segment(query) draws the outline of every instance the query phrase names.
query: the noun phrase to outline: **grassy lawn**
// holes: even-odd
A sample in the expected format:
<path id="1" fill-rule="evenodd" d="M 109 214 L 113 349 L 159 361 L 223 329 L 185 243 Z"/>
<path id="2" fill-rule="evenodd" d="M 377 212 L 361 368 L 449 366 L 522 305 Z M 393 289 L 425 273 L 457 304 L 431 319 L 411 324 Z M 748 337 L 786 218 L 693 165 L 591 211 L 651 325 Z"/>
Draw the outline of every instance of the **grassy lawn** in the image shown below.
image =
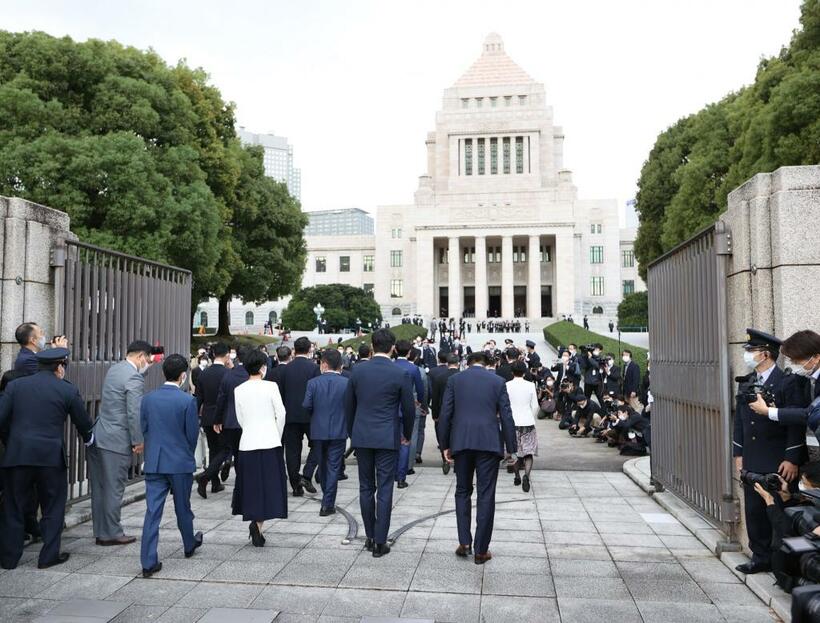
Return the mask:
<path id="1" fill-rule="evenodd" d="M 395 326 L 391 326 L 389 330 L 396 336 L 397 341 L 404 339 L 412 341 L 417 336 L 425 337 L 427 334 L 427 329 L 421 326 L 410 324 L 400 324 Z M 355 350 L 363 343 L 371 343 L 371 335 L 367 334 L 363 336 L 351 338 L 343 341 L 341 345 L 345 347 L 350 346 Z M 326 349 L 327 345 L 323 346 L 319 346 Z"/>
<path id="2" fill-rule="evenodd" d="M 279 342 L 279 337 L 268 335 L 233 335 L 229 337 L 210 335 L 192 335 L 191 340 L 191 354 L 194 355 L 201 346 L 207 348 L 207 344 L 219 341 L 225 342 L 231 348 L 237 348 L 241 346 L 251 346 L 256 347 L 262 344 L 274 344 Z"/>
<path id="3" fill-rule="evenodd" d="M 564 321 L 560 321 L 544 328 L 544 336 L 546 341 L 556 348 L 572 343 L 578 346 L 595 343 L 602 344 L 604 353 L 614 353 L 617 365 L 621 366 L 621 350 L 626 349 L 632 352 L 633 360 L 639 365 L 642 375 L 646 370 L 646 360 L 647 350 L 643 348 L 621 341 L 619 346 L 618 340 L 583 329 L 580 325 Z"/>

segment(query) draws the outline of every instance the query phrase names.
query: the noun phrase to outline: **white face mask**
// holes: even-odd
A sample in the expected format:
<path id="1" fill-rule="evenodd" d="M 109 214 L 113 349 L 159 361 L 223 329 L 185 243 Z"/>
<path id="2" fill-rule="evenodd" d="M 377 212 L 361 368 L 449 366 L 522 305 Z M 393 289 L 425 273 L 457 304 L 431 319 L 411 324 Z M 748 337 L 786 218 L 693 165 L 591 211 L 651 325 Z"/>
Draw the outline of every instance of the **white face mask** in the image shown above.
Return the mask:
<path id="1" fill-rule="evenodd" d="M 743 355 L 743 359 L 746 366 L 750 369 L 755 369 L 759 363 L 759 362 L 755 360 L 755 353 L 750 351 L 744 351 Z"/>
<path id="2" fill-rule="evenodd" d="M 554 382 L 551 380 L 549 380 L 546 382 L 547 386 L 553 386 Z"/>
<path id="3" fill-rule="evenodd" d="M 627 363 L 630 361 L 630 357 L 627 355 L 623 355 L 622 358 L 623 362 Z"/>
<path id="4" fill-rule="evenodd" d="M 798 365 L 789 359 L 787 361 L 787 366 L 791 368 L 793 374 L 803 377 L 808 377 L 812 376 L 814 372 L 814 368 L 806 368 L 802 365 Z"/>
<path id="5" fill-rule="evenodd" d="M 41 336 L 38 340 L 37 342 L 37 346 L 39 350 L 44 350 L 46 345 L 46 340 L 45 336 Z"/>
<path id="6" fill-rule="evenodd" d="M 598 356 L 600 355 L 600 350 L 597 350 L 597 349 L 593 351 L 593 355 L 597 357 Z"/>
<path id="7" fill-rule="evenodd" d="M 207 363 L 203 361 L 199 363 L 199 368 L 202 370 L 206 369 L 207 365 Z"/>
<path id="8" fill-rule="evenodd" d="M 237 356 L 235 352 L 231 352 L 230 355 L 230 357 L 231 361 L 237 360 L 236 359 Z"/>
<path id="9" fill-rule="evenodd" d="M 267 366 L 263 366 L 260 370 L 259 374 L 264 378 L 266 374 L 267 370 Z"/>

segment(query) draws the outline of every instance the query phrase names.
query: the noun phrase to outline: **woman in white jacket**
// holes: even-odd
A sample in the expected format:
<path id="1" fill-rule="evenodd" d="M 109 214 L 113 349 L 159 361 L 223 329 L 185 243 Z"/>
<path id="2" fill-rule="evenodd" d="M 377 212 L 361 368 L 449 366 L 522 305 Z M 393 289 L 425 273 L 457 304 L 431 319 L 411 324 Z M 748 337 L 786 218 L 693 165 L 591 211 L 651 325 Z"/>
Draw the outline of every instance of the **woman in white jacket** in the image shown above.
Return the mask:
<path id="1" fill-rule="evenodd" d="M 261 547 L 265 542 L 262 532 L 263 521 L 270 519 L 287 517 L 287 483 L 281 438 L 286 412 L 276 383 L 263 380 L 266 372 L 267 357 L 260 350 L 253 350 L 246 358 L 244 365 L 249 375 L 249 379 L 235 388 L 234 393 L 237 420 L 242 429 L 239 447 L 238 467 L 232 504 L 233 515 L 243 514 L 243 520 L 249 521 L 249 533 L 254 546 Z"/>
<path id="2" fill-rule="evenodd" d="M 530 475 L 533 463 L 533 457 L 538 455 L 538 442 L 535 427 L 535 418 L 539 411 L 539 406 L 535 384 L 523 378 L 527 370 L 526 364 L 520 360 L 513 363 L 511 367 L 514 378 L 506 383 L 511 408 L 516 430 L 518 459 L 514 467 L 515 472 L 514 485 L 521 485 L 524 492 L 528 492 L 530 488 Z M 523 479 L 519 476 L 522 465 L 524 469 Z"/>

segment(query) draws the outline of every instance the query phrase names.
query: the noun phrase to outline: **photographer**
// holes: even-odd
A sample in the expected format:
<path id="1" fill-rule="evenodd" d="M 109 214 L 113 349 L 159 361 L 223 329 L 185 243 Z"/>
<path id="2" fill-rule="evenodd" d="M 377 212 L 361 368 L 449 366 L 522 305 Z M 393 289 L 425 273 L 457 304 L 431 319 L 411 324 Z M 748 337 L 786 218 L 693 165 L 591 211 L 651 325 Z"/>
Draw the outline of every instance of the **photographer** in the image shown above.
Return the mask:
<path id="1" fill-rule="evenodd" d="M 573 398 L 575 405 L 573 425 L 569 429 L 569 434 L 573 436 L 583 437 L 587 437 L 591 428 L 599 425 L 602 418 L 602 414 L 601 407 L 582 393 L 577 393 Z"/>
<path id="2" fill-rule="evenodd" d="M 575 405 L 573 398 L 577 390 L 578 380 L 572 376 L 567 376 L 561 381 L 559 394 L 556 403 L 557 409 L 560 416 L 559 429 L 564 430 L 573 425 L 573 412 Z"/>
<path id="3" fill-rule="evenodd" d="M 605 396 L 611 396 L 619 393 L 621 381 L 620 367 L 615 364 L 615 359 L 613 353 L 608 353 L 604 361 L 603 374 L 603 387 Z"/>
<path id="4" fill-rule="evenodd" d="M 733 452 L 737 471 L 746 470 L 763 474 L 778 473 L 789 483 L 792 491 L 796 490 L 798 466 L 804 462 L 806 453 L 804 428 L 800 426 L 780 426 L 768 419 L 755 415 L 749 405 L 763 393 L 769 406 L 797 407 L 805 404 L 800 386 L 795 381 L 797 377 L 785 374 L 776 364 L 781 342 L 777 337 L 752 329 L 747 329 L 747 340 L 744 346 L 744 362 L 751 371 L 748 375 L 737 377 L 738 384 L 733 442 Z M 749 574 L 772 570 L 770 548 L 772 530 L 763 501 L 750 484 L 743 482 L 746 527 L 752 556 L 751 561 L 737 566 L 738 571 Z"/>
<path id="5" fill-rule="evenodd" d="M 590 344 L 581 347 L 581 355 L 579 358 L 579 363 L 583 372 L 584 388 L 584 393 L 588 400 L 595 393 L 599 406 L 603 403 L 602 390 L 602 371 L 603 365 L 600 357 L 602 349 L 602 345 L 598 344 Z"/>

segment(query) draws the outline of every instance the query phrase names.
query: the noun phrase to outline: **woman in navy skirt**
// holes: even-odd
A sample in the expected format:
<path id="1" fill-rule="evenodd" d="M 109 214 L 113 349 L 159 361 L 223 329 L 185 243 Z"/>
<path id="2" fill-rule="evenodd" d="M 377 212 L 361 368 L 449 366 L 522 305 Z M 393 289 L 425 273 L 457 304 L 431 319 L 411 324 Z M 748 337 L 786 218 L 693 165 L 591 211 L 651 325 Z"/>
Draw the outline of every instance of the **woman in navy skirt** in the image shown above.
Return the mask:
<path id="1" fill-rule="evenodd" d="M 262 532 L 263 521 L 271 519 L 287 517 L 287 480 L 281 438 L 286 412 L 276 383 L 263 380 L 266 372 L 267 357 L 260 350 L 253 350 L 245 359 L 244 364 L 250 379 L 234 389 L 237 420 L 243 431 L 240 439 L 238 465 L 232 507 L 233 515 L 243 515 L 243 520 L 249 521 L 249 533 L 254 546 L 261 547 L 265 542 Z"/>

